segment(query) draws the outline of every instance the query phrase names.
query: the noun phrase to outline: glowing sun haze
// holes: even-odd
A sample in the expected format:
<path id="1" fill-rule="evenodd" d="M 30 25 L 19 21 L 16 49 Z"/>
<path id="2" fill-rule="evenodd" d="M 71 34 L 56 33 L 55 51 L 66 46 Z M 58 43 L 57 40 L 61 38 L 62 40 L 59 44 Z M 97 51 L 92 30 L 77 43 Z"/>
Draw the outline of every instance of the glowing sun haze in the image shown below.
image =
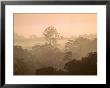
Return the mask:
<path id="1" fill-rule="evenodd" d="M 91 13 L 87 14 L 78 14 L 72 13 L 68 14 L 68 13 L 63 14 L 59 13 L 53 14 L 48 14 L 42 13 L 44 14 L 37 13 L 39 14 L 35 13 L 37 14 L 30 13 L 32 14 L 15 13 L 14 16 L 14 33 L 18 34 L 19 35 L 23 35 L 25 37 L 30 37 L 31 35 L 42 36 L 43 32 L 47 27 L 52 25 L 53 26 L 57 29 L 58 33 L 63 36 L 66 37 L 76 36 L 86 34 L 96 34 L 97 32 L 97 14 L 94 13 L 90 14 Z"/>

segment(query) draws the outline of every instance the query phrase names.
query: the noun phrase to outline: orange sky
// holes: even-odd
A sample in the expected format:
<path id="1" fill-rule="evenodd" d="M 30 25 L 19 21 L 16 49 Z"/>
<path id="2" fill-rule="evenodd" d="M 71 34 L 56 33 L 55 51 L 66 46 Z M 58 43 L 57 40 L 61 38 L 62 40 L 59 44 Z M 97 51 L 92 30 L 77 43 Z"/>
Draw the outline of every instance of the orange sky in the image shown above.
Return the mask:
<path id="1" fill-rule="evenodd" d="M 52 25 L 57 28 L 58 33 L 63 36 L 66 37 L 76 36 L 86 34 L 96 34 L 97 32 L 97 16 L 94 12 L 94 14 L 73 14 L 75 13 L 67 14 L 68 13 L 64 14 L 59 14 L 61 13 L 55 14 L 43 14 L 45 13 L 41 14 L 25 14 L 21 13 L 17 14 L 18 13 L 14 14 L 14 32 L 20 35 L 23 35 L 24 37 L 28 37 L 32 35 L 41 36 L 42 36 L 42 34 L 46 27 L 50 26 L 51 25 Z"/>

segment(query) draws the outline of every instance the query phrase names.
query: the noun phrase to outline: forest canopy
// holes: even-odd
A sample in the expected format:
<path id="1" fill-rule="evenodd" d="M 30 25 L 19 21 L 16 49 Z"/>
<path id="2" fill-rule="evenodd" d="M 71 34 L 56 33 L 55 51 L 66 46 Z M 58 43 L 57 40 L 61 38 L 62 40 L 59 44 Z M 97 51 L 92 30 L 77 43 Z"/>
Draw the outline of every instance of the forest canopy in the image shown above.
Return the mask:
<path id="1" fill-rule="evenodd" d="M 29 39 L 27 39 L 16 34 L 17 35 L 14 40 L 14 75 L 96 75 L 97 73 L 97 39 L 95 35 L 93 38 L 93 35 L 82 35 L 75 38 L 73 37 L 67 38 L 59 34 L 57 30 L 54 26 L 48 26 L 44 31 L 42 35 L 42 37 L 31 36 L 31 38 Z M 29 43 L 29 42 L 31 42 L 30 46 Z M 92 36 L 91 37 L 91 38 L 88 37 Z M 44 43 L 39 43 L 42 42 Z"/>

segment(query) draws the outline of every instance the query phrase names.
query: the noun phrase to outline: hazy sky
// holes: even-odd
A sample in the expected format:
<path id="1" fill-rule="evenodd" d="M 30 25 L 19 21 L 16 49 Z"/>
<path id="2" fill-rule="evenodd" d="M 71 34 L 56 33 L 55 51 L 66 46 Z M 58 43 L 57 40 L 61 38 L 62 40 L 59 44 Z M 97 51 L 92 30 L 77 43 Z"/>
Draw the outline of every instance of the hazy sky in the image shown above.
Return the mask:
<path id="1" fill-rule="evenodd" d="M 43 14 L 45 13 L 41 14 L 25 14 L 21 13 L 17 14 L 18 13 L 14 14 L 14 32 L 20 35 L 23 35 L 24 37 L 28 37 L 32 35 L 41 36 L 42 36 L 43 31 L 49 26 L 51 25 L 55 27 L 56 27 L 57 30 L 59 34 L 65 37 L 76 36 L 86 34 L 96 34 L 97 32 L 97 15 L 95 14 Z"/>

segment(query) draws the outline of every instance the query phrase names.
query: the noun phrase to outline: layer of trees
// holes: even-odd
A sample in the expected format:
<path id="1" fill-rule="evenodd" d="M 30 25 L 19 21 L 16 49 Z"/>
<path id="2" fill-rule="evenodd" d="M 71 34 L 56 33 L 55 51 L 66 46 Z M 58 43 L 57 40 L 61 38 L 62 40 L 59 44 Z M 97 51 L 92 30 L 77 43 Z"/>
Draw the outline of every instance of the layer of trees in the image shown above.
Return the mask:
<path id="1" fill-rule="evenodd" d="M 92 52 L 87 55 L 86 57 L 82 57 L 82 59 L 80 60 L 73 59 L 72 56 L 71 52 L 63 53 L 62 53 L 58 51 L 57 52 L 56 54 L 55 51 L 56 53 L 56 49 L 53 48 L 53 49 L 54 50 L 50 49 L 52 51 L 48 52 L 46 51 L 49 51 L 45 49 L 45 50 L 43 49 L 39 54 L 35 55 L 37 53 L 32 53 L 34 51 L 31 51 L 23 50 L 21 47 L 15 46 L 14 51 L 15 52 L 14 55 L 15 56 L 14 59 L 14 74 L 17 75 L 36 75 L 34 74 L 39 75 L 63 75 L 61 74 L 66 75 L 96 75 L 97 73 L 97 54 L 96 52 Z M 55 58 L 59 58 L 57 59 L 55 61 Z M 68 61 L 66 60 L 65 59 L 65 58 L 69 60 Z M 47 47 L 45 46 L 44 46 L 45 48 Z M 31 53 L 29 53 L 30 51 Z"/>
<path id="2" fill-rule="evenodd" d="M 97 39 L 95 38 L 91 40 L 91 39 L 86 38 L 82 37 L 78 37 L 77 39 L 73 40 L 72 39 L 67 41 L 65 45 L 65 47 L 64 51 L 61 51 L 57 46 L 57 40 L 60 39 L 61 39 L 61 37 L 57 31 L 55 27 L 51 26 L 49 26 L 44 30 L 43 35 L 45 39 L 46 43 L 42 45 L 34 45 L 31 50 L 24 49 L 20 46 L 14 46 L 14 74 L 17 75 L 96 75 L 97 73 L 97 51 L 96 53 L 97 47 Z"/>

